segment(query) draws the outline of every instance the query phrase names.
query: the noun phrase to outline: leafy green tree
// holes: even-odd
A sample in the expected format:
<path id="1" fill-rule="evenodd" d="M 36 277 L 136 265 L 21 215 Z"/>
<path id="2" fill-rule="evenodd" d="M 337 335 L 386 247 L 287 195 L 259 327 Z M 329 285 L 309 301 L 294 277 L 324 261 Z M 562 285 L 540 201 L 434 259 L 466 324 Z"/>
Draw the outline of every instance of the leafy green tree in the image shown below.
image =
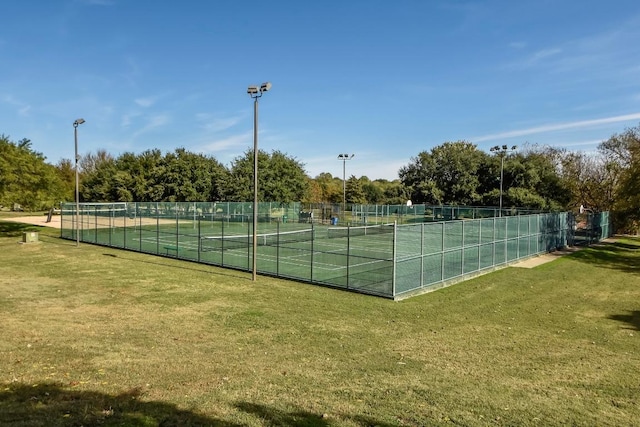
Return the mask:
<path id="1" fill-rule="evenodd" d="M 627 129 L 620 134 L 614 134 L 607 140 L 601 143 L 598 148 L 604 159 L 598 178 L 604 183 L 604 193 L 608 196 L 606 201 L 610 201 L 614 212 L 614 219 L 618 227 L 626 231 L 637 232 L 640 221 L 640 198 L 639 194 L 640 170 L 640 125 L 635 127 Z"/>
<path id="2" fill-rule="evenodd" d="M 367 202 L 366 195 L 364 191 L 363 186 L 360 180 L 353 175 L 346 181 L 345 195 L 347 203 L 356 204 L 366 204 Z"/>
<path id="3" fill-rule="evenodd" d="M 597 153 L 589 154 L 578 152 L 565 152 L 562 161 L 562 168 L 561 177 L 563 185 L 570 194 L 569 202 L 565 204 L 565 208 L 574 210 L 578 206 L 583 205 L 597 211 L 612 209 L 615 201 L 619 178 L 621 171 L 620 165 Z"/>
<path id="4" fill-rule="evenodd" d="M 166 155 L 161 177 L 164 188 L 164 201 L 214 201 L 221 200 L 225 190 L 224 186 L 227 174 L 226 168 L 213 158 L 200 154 L 191 153 L 181 148 L 172 153 Z"/>
<path id="5" fill-rule="evenodd" d="M 111 162 L 116 159 L 109 153 L 105 150 L 101 149 L 97 150 L 95 154 L 90 152 L 84 155 L 80 156 L 78 163 L 80 176 L 94 172 L 102 163 L 107 162 Z"/>
<path id="6" fill-rule="evenodd" d="M 138 155 L 126 152 L 115 159 L 99 152 L 95 155 L 89 155 L 83 164 L 85 171 L 83 181 L 82 199 L 94 201 L 169 201 L 173 202 L 196 201 L 215 201 L 223 199 L 228 172 L 225 167 L 213 158 L 189 152 L 182 147 L 163 156 L 159 149 L 148 150 Z"/>
<path id="7" fill-rule="evenodd" d="M 481 197 L 478 192 L 480 184 L 477 171 L 487 155 L 470 142 L 462 141 L 456 142 L 446 142 L 439 146 L 434 147 L 430 152 L 422 152 L 408 165 L 401 168 L 399 172 L 401 182 L 410 189 L 411 200 L 417 203 L 440 204 L 452 204 L 469 205 L 479 201 Z"/>
<path id="8" fill-rule="evenodd" d="M 366 203 L 369 204 L 379 204 L 383 203 L 384 199 L 384 189 L 383 185 L 379 182 L 375 181 L 371 181 L 366 177 L 361 177 L 362 184 L 362 188 L 365 195 Z"/>
<path id="9" fill-rule="evenodd" d="M 384 183 L 383 187 L 384 189 L 384 204 L 404 204 L 407 200 L 411 200 L 410 190 L 399 180 L 395 180 L 393 181 Z"/>
<path id="10" fill-rule="evenodd" d="M 60 201 L 71 201 L 75 200 L 75 167 L 70 159 L 62 159 L 54 166 L 56 167 L 58 176 L 60 180 L 61 186 L 59 190 L 60 194 Z"/>
<path id="11" fill-rule="evenodd" d="M 570 198 L 570 193 L 563 185 L 559 172 L 559 153 L 557 149 L 525 146 L 520 151 L 505 154 L 499 152 L 492 156 L 486 157 L 478 172 L 483 204 L 498 206 L 500 196 L 500 173 L 502 158 L 504 154 L 503 193 L 503 207 L 527 207 L 533 209 L 559 209 L 565 205 Z"/>
<path id="12" fill-rule="evenodd" d="M 46 157 L 31 148 L 31 140 L 23 139 L 17 142 L 12 142 L 8 136 L 0 135 L 0 204 L 11 207 L 15 204 L 19 205 L 25 210 L 39 210 L 48 209 L 57 205 L 64 198 L 63 184 L 55 166 L 46 163 Z"/>
<path id="13" fill-rule="evenodd" d="M 620 228 L 628 232 L 637 233 L 639 228 L 640 220 L 640 155 L 634 154 L 632 159 L 629 164 L 629 168 L 625 171 L 621 178 L 617 197 L 614 204 L 615 219 Z"/>
<path id="14" fill-rule="evenodd" d="M 524 173 L 524 180 L 518 183 L 518 187 L 525 188 L 542 198 L 545 202 L 537 208 L 544 209 L 557 210 L 564 209 L 571 202 L 571 193 L 562 180 L 561 175 L 561 162 L 563 150 L 551 147 L 543 147 L 533 146 L 526 149 L 522 158 L 523 169 Z M 537 205 L 521 205 L 534 207 Z"/>
<path id="15" fill-rule="evenodd" d="M 267 201 L 288 203 L 303 200 L 307 197 L 309 183 L 302 163 L 295 159 L 279 151 L 274 151 L 269 154 L 259 149 L 258 156 L 258 197 L 260 201 Z M 247 150 L 243 157 L 237 157 L 232 163 L 227 186 L 227 199 L 231 201 L 246 201 L 253 200 L 253 150 Z"/>
<path id="16" fill-rule="evenodd" d="M 544 198 L 533 191 L 529 189 L 521 187 L 510 187 L 504 194 L 504 199 L 508 200 L 508 205 L 505 205 L 503 199 L 503 206 L 524 207 L 540 210 L 545 208 L 547 204 Z"/>
<path id="17" fill-rule="evenodd" d="M 82 179 L 80 185 L 80 201 L 104 202 L 123 201 L 118 196 L 118 192 L 113 188 L 117 185 L 115 177 L 118 171 L 115 159 L 110 157 L 103 159 L 91 168 L 87 168 L 85 173 L 82 174 Z M 121 178 L 117 181 L 121 182 Z"/>
<path id="18" fill-rule="evenodd" d="M 165 194 L 165 182 L 162 180 L 166 170 L 166 161 L 160 150 L 156 149 L 144 151 L 133 160 L 130 171 L 133 181 L 133 187 L 132 191 L 136 201 L 146 201 L 150 202 L 157 201 L 164 201 L 166 197 Z"/>

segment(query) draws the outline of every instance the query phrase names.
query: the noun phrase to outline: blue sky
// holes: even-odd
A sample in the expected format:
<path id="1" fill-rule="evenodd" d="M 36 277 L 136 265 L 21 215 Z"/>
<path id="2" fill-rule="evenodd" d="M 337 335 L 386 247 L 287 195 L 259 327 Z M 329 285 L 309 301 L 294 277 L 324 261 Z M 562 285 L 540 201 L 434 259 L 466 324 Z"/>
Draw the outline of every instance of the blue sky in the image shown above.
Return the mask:
<path id="1" fill-rule="evenodd" d="M 347 175 L 396 179 L 398 169 L 419 153 L 447 141 L 468 140 L 484 151 L 497 144 L 542 144 L 592 152 L 600 141 L 640 123 L 640 1 L 527 1 L 327 0 L 323 1 L 87 0 L 23 0 L 0 2 L 0 132 L 16 141 L 25 138 L 52 163 L 74 156 L 72 121 L 82 116 L 87 122 L 79 128 L 80 154 L 105 149 L 115 155 L 157 148 L 165 152 L 179 147 L 213 156 L 226 165 L 253 146 L 253 104 L 246 92 L 247 86 L 268 81 L 274 86 L 259 102 L 259 145 L 267 151 L 280 150 L 303 162 L 310 177 L 326 171 L 342 178 L 342 162 L 337 159 L 338 153 L 356 153 L 347 166 Z"/>

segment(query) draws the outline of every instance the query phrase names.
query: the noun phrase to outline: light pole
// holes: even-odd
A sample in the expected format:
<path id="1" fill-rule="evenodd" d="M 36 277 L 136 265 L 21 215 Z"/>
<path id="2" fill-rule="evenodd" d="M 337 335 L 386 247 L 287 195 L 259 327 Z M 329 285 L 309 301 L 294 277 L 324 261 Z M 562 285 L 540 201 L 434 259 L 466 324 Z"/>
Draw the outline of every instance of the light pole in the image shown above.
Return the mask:
<path id="1" fill-rule="evenodd" d="M 499 215 L 500 218 L 502 216 L 503 186 L 504 159 L 507 153 L 511 151 L 514 151 L 518 148 L 515 145 L 510 148 L 506 145 L 500 146 L 495 146 L 490 149 L 491 152 L 497 152 L 501 159 L 500 187 Z"/>
<path id="2" fill-rule="evenodd" d="M 345 215 L 346 217 L 346 162 L 347 160 L 351 160 L 355 155 L 356 154 L 339 154 L 337 159 L 343 162 L 343 220 L 346 220 Z"/>
<path id="3" fill-rule="evenodd" d="M 271 83 L 267 82 L 259 86 L 249 86 L 247 92 L 254 101 L 254 145 L 253 149 L 254 169 L 253 173 L 254 183 L 253 217 L 253 235 L 252 246 L 253 250 L 252 263 L 252 280 L 257 281 L 257 235 L 258 213 L 258 99 L 271 88 Z"/>
<path id="4" fill-rule="evenodd" d="M 83 118 L 79 118 L 73 122 L 74 131 L 75 153 L 75 201 L 76 209 L 75 209 L 76 245 L 78 248 L 80 240 L 79 234 L 80 232 L 79 221 L 79 184 L 78 163 L 79 159 L 78 150 L 78 144 L 77 129 L 79 125 L 80 125 L 86 122 Z"/>

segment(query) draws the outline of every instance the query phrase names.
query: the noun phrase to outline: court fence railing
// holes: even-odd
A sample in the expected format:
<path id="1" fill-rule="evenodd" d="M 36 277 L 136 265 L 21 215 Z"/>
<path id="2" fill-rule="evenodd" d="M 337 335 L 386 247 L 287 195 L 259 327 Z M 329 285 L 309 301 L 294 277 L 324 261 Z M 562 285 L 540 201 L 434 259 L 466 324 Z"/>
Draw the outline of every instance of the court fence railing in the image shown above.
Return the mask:
<path id="1" fill-rule="evenodd" d="M 300 204 L 260 203 L 258 211 L 257 252 L 257 273 L 395 299 L 400 299 L 439 288 L 520 260 L 567 246 L 593 243 L 611 235 L 609 212 L 604 212 L 578 217 L 569 212 L 521 214 L 512 216 L 492 217 L 400 224 L 396 221 L 369 225 L 341 225 L 337 223 L 318 223 L 309 218 Z M 75 204 L 67 202 L 61 206 L 61 237 L 84 242 L 245 271 L 252 271 L 253 247 L 252 203 L 174 202 L 120 202 L 116 203 L 82 203 L 77 214 Z"/>

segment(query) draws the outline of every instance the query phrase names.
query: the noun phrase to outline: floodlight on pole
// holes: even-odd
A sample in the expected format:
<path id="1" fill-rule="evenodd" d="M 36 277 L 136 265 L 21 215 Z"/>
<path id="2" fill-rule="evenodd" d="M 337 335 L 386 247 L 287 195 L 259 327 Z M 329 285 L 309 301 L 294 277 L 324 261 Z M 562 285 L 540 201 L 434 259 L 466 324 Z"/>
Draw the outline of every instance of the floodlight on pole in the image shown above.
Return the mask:
<path id="1" fill-rule="evenodd" d="M 517 146 L 513 145 L 510 149 L 507 145 L 497 146 L 489 148 L 491 152 L 496 152 L 500 156 L 501 160 L 500 185 L 500 190 L 499 213 L 499 217 L 503 216 L 502 215 L 503 197 L 504 163 L 504 159 L 508 152 L 517 150 Z"/>
<path id="2" fill-rule="evenodd" d="M 346 214 L 346 161 L 354 158 L 355 154 L 339 154 L 337 159 L 343 162 L 343 207 L 342 212 L 343 210 L 343 216 L 347 215 Z"/>
<path id="3" fill-rule="evenodd" d="M 248 87 L 247 92 L 254 101 L 254 143 L 253 152 L 254 168 L 253 172 L 254 184 L 253 217 L 253 227 L 252 236 L 253 234 L 252 247 L 253 252 L 252 259 L 252 280 L 257 281 L 257 248 L 258 202 L 258 100 L 263 94 L 271 89 L 271 83 L 267 82 L 257 86 L 253 85 Z"/>
<path id="4" fill-rule="evenodd" d="M 78 150 L 78 142 L 77 129 L 79 125 L 80 125 L 86 122 L 83 118 L 79 118 L 73 122 L 74 132 L 75 159 L 75 203 L 76 207 L 75 212 L 75 223 L 76 245 L 78 248 L 80 240 L 79 234 L 80 232 L 79 221 L 79 182 L 78 163 L 79 159 Z"/>

